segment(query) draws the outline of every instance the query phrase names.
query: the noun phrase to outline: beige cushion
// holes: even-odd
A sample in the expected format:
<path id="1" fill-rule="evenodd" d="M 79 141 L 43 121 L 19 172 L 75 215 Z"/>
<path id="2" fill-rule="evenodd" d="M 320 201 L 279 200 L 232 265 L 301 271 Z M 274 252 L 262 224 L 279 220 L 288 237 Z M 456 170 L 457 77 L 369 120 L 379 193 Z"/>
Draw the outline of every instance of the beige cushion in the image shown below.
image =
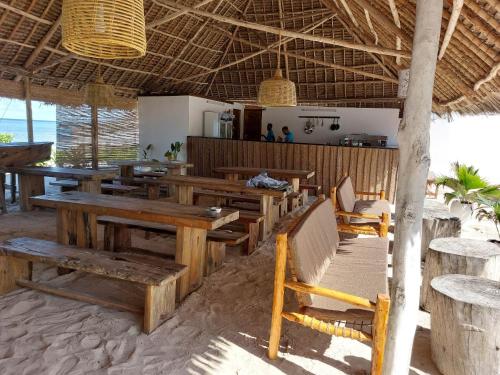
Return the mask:
<path id="1" fill-rule="evenodd" d="M 323 287 L 370 299 L 371 301 L 375 301 L 378 293 L 388 293 L 387 272 L 388 264 L 387 253 L 388 255 L 389 242 L 387 238 L 372 237 L 370 238 L 357 238 L 341 241 L 334 259 L 327 269 L 319 284 Z M 311 296 L 311 307 L 345 312 L 351 309 L 360 309 L 358 307 L 334 300 L 329 298 L 318 296 Z"/>
<path id="2" fill-rule="evenodd" d="M 306 212 L 307 218 L 290 234 L 289 243 L 293 264 L 298 281 L 310 284 L 317 285 L 323 277 L 324 274 L 334 258 L 339 239 L 332 200 L 328 199 L 316 206 L 312 212 Z"/>
<path id="3" fill-rule="evenodd" d="M 341 210 L 348 212 L 353 212 L 355 206 L 356 200 L 355 193 L 350 176 L 345 176 L 340 182 L 337 188 L 337 199 Z M 349 217 L 344 216 L 343 219 L 347 225 L 350 221 Z"/>
<path id="4" fill-rule="evenodd" d="M 355 213 L 374 214 L 380 217 L 384 213 L 390 214 L 390 206 L 388 200 L 359 200 L 355 202 L 354 211 Z M 374 219 L 351 218 L 350 223 L 380 223 L 380 220 Z"/>

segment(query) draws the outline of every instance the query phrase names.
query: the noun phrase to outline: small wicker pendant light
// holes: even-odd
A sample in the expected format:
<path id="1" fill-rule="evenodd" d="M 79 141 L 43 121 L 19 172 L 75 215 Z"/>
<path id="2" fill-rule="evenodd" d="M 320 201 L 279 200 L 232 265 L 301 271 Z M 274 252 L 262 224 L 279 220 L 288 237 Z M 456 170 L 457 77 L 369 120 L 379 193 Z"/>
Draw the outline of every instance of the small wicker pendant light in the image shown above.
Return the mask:
<path id="1" fill-rule="evenodd" d="M 136 58 L 144 56 L 146 51 L 145 22 L 143 0 L 63 0 L 62 11 L 62 45 L 68 50 L 78 55 L 103 59 L 121 59 Z"/>
<path id="2" fill-rule="evenodd" d="M 113 107 L 114 100 L 114 87 L 111 85 L 105 84 L 103 79 L 100 73 L 100 68 L 98 68 L 96 77 L 96 81 L 93 83 L 88 83 L 85 88 L 85 104 L 99 108 L 109 108 Z"/>
<path id="3" fill-rule="evenodd" d="M 280 43 L 278 48 L 278 65 L 273 78 L 262 81 L 260 85 L 257 100 L 258 104 L 267 107 L 290 107 L 297 106 L 296 89 L 295 84 L 290 80 L 283 78 L 281 68 L 280 70 L 281 42 L 281 34 L 279 38 Z"/>

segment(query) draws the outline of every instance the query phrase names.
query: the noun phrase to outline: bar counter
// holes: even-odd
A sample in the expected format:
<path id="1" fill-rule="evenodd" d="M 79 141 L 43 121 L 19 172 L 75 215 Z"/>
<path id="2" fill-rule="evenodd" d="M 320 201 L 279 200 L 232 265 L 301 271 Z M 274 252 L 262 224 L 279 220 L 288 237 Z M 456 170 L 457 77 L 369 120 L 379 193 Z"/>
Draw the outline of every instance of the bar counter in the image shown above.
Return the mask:
<path id="1" fill-rule="evenodd" d="M 249 167 L 314 170 L 316 174 L 308 183 L 322 186 L 322 192 L 328 196 L 331 189 L 345 173 L 349 174 L 357 191 L 377 192 L 384 188 L 388 200 L 394 204 L 397 178 L 399 151 L 395 148 L 373 146 L 369 147 L 324 145 L 296 143 L 291 144 L 259 141 L 251 141 L 201 137 L 188 137 L 187 148 L 188 162 L 194 164 L 191 174 L 199 176 L 216 177 L 215 168 L 226 166 L 240 166 Z"/>

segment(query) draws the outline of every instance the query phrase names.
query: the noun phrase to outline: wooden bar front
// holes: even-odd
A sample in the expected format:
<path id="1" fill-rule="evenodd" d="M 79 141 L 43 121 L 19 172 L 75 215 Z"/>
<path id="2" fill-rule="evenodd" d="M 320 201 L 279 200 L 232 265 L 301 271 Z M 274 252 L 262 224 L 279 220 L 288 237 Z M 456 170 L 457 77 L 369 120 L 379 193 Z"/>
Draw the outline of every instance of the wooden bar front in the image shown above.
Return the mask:
<path id="1" fill-rule="evenodd" d="M 188 153 L 188 162 L 194 164 L 194 168 L 189 172 L 195 176 L 216 177 L 215 167 L 232 166 L 286 169 L 295 169 L 312 170 L 316 172 L 315 176 L 310 179 L 308 183 L 322 186 L 322 190 L 325 194 L 329 194 L 330 188 L 335 185 L 345 172 L 349 174 L 357 191 L 377 192 L 384 188 L 386 192 L 386 198 L 393 203 L 395 199 L 399 149 L 370 147 L 350 147 L 307 144 L 291 144 L 198 137 L 188 137 L 187 147 Z"/>

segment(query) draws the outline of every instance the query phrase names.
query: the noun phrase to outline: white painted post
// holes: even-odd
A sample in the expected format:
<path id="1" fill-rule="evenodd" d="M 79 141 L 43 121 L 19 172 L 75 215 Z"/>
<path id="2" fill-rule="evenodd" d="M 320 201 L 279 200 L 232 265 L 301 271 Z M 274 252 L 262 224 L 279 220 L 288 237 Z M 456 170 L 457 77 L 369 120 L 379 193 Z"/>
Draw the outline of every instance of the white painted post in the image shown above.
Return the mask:
<path id="1" fill-rule="evenodd" d="M 400 125 L 398 137 L 400 150 L 399 173 L 396 201 L 396 216 L 392 287 L 391 292 L 391 304 L 383 368 L 383 375 L 408 375 L 416 325 L 419 302 L 421 235 L 423 210 L 427 176 L 430 163 L 429 148 L 429 133 L 433 90 L 441 26 L 443 0 L 416 0 L 416 23 L 413 42 L 409 84 L 403 119 Z"/>

